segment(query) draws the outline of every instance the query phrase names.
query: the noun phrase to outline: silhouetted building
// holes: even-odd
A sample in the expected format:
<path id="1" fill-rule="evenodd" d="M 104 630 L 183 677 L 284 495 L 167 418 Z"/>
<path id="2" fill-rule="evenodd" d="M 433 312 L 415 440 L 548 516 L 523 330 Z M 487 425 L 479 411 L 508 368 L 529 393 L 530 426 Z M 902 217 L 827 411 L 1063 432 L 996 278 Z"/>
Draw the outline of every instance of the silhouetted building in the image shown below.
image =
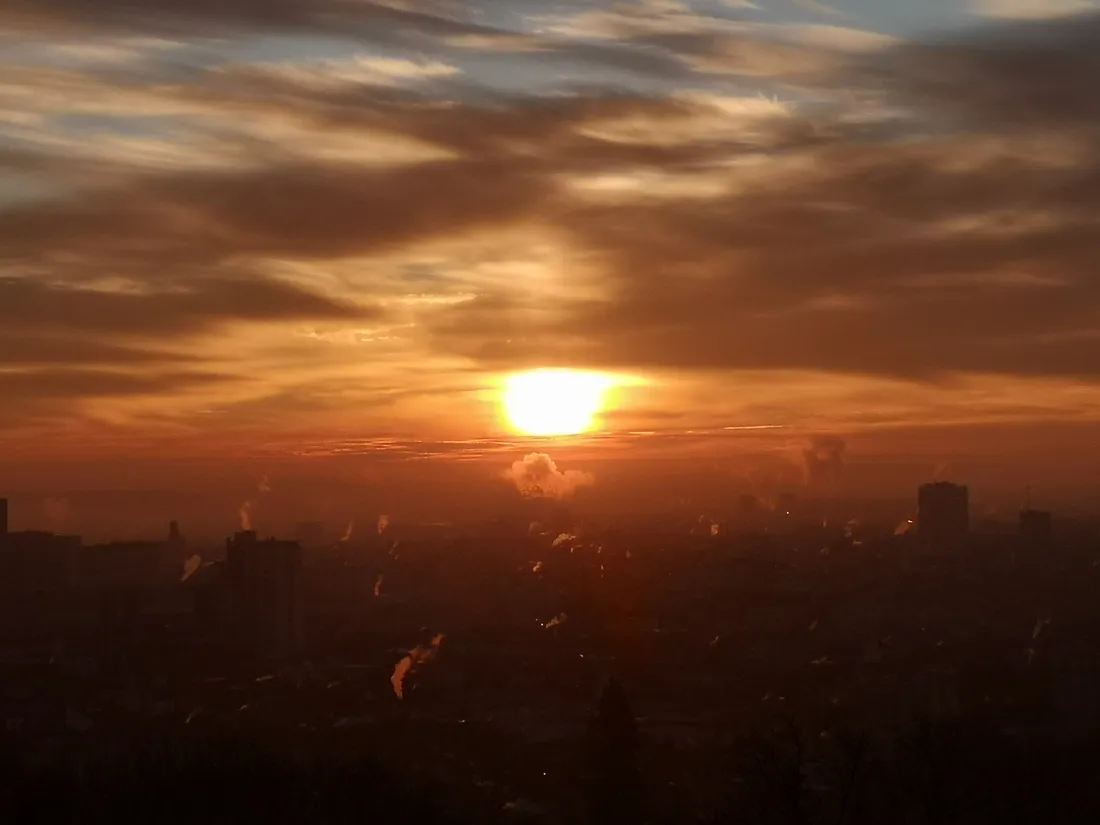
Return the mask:
<path id="1" fill-rule="evenodd" d="M 641 796 L 642 787 L 637 762 L 638 734 L 637 723 L 622 685 L 613 676 L 606 683 L 599 699 L 595 714 L 589 721 L 586 733 L 586 750 L 587 796 L 589 819 L 592 823 L 638 822 L 642 811 Z"/>
<path id="2" fill-rule="evenodd" d="M 302 548 L 298 541 L 258 540 L 255 531 L 241 531 L 227 541 L 225 568 L 228 602 L 235 630 L 241 640 L 260 652 L 282 655 L 295 652 L 302 642 Z"/>
<path id="3" fill-rule="evenodd" d="M 1019 533 L 1027 542 L 1041 542 L 1050 538 L 1052 531 L 1052 519 L 1051 512 L 1031 509 L 1024 509 L 1019 516 Z"/>
<path id="4" fill-rule="evenodd" d="M 77 577 L 82 541 L 80 536 L 62 536 L 47 532 L 33 531 L 8 532 L 0 546 L 0 587 L 9 592 L 18 591 L 30 595 L 67 590 Z"/>
<path id="5" fill-rule="evenodd" d="M 106 588 L 145 588 L 179 578 L 179 567 L 187 545 L 176 521 L 169 523 L 168 537 L 161 541 L 119 541 L 103 543 L 89 546 L 83 555 L 81 580 L 84 584 Z"/>
<path id="6" fill-rule="evenodd" d="M 5 498 L 0 498 L 0 541 L 1 543 L 8 532 L 8 500 Z"/>
<path id="7" fill-rule="evenodd" d="M 944 482 L 935 482 L 922 485 L 918 492 L 918 513 L 917 524 L 918 534 L 923 538 L 936 540 L 955 539 L 965 536 L 969 531 L 969 492 L 967 486 Z"/>
<path id="8" fill-rule="evenodd" d="M 206 563 L 187 578 L 186 583 L 192 594 L 194 616 L 197 630 L 209 641 L 226 641 L 232 626 L 225 561 Z"/>

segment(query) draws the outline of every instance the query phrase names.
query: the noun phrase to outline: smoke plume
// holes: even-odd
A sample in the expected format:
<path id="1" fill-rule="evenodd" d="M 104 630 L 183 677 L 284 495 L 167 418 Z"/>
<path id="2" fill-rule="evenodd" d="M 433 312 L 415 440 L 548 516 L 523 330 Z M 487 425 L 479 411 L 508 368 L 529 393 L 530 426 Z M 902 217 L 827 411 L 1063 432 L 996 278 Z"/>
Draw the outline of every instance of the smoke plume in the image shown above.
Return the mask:
<path id="1" fill-rule="evenodd" d="M 344 533 L 340 540 L 340 543 L 345 543 L 349 541 L 352 537 L 353 532 L 355 524 L 355 520 L 353 518 L 348 524 Z"/>
<path id="2" fill-rule="evenodd" d="M 391 683 L 396 696 L 400 699 L 404 699 L 404 680 L 416 667 L 428 663 L 434 659 L 444 638 L 444 634 L 437 634 L 428 645 L 420 645 L 413 649 L 395 666 L 391 679 Z"/>
<path id="3" fill-rule="evenodd" d="M 807 448 L 803 450 L 803 456 L 806 480 L 807 484 L 814 487 L 834 487 L 839 483 L 845 459 L 846 444 L 843 439 L 832 436 L 820 436 L 815 438 Z"/>
<path id="4" fill-rule="evenodd" d="M 568 619 L 567 613 L 562 613 L 550 620 L 543 625 L 545 629 L 551 629 L 563 625 Z"/>
<path id="5" fill-rule="evenodd" d="M 185 561 L 181 578 L 181 582 L 185 582 L 203 566 L 202 558 L 198 555 L 194 555 Z"/>
<path id="6" fill-rule="evenodd" d="M 378 535 L 382 535 L 387 529 L 389 525 L 389 516 L 384 514 L 378 516 L 377 527 L 377 531 Z"/>
<path id="7" fill-rule="evenodd" d="M 238 507 L 238 514 L 240 525 L 240 529 L 246 531 L 253 529 L 252 514 L 253 503 L 251 499 L 247 499 Z M 273 488 L 270 485 L 268 476 L 265 472 L 261 476 L 257 484 L 256 497 L 261 497 L 263 494 L 271 492 Z"/>
<path id="8" fill-rule="evenodd" d="M 374 596 L 377 597 L 381 596 L 382 587 L 384 580 L 384 574 L 379 573 L 377 577 L 374 585 L 373 592 Z"/>
<path id="9" fill-rule="evenodd" d="M 513 483 L 523 496 L 534 498 L 562 499 L 571 497 L 579 487 L 592 485 L 595 480 L 591 474 L 575 470 L 561 471 L 549 455 L 542 453 L 531 453 L 519 461 L 514 462 L 509 469 L 502 473 L 502 477 Z"/>

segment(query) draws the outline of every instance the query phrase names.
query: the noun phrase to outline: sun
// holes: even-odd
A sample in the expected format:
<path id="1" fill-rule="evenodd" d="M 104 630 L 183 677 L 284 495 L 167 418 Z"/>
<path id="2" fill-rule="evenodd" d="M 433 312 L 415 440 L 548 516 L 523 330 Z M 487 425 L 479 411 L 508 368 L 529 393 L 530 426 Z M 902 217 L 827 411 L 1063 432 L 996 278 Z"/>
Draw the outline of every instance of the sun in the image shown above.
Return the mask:
<path id="1" fill-rule="evenodd" d="M 561 369 L 540 369 L 513 375 L 507 379 L 503 394 L 503 407 L 509 422 L 518 432 L 532 436 L 562 436 L 579 434 L 592 430 L 596 425 L 596 417 L 603 410 L 607 392 L 615 382 L 609 377 L 598 373 Z"/>

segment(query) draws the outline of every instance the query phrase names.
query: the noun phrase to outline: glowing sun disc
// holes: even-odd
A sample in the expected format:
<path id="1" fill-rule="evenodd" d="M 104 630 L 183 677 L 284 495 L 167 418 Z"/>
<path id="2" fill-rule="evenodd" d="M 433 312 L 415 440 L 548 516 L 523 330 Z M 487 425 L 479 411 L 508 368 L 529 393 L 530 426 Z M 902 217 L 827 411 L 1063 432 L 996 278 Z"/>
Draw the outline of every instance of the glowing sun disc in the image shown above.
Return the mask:
<path id="1" fill-rule="evenodd" d="M 540 369 L 513 375 L 506 382 L 503 395 L 504 411 L 512 427 L 521 433 L 533 436 L 561 436 L 578 434 L 594 429 L 596 417 L 604 407 L 606 393 L 614 383 L 610 377 L 596 373 L 559 369 Z"/>

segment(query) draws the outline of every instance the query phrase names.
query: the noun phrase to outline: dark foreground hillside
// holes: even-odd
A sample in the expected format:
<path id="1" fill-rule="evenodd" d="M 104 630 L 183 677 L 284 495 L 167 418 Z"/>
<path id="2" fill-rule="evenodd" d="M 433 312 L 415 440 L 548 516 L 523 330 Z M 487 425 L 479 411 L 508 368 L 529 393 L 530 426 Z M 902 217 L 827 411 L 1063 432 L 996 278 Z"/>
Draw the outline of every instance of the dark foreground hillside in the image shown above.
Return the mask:
<path id="1" fill-rule="evenodd" d="M 411 775 L 386 764 L 386 754 L 346 739 L 332 741 L 265 738 L 241 731 L 189 731 L 106 740 L 35 742 L 5 738 L 0 769 L 0 818 L 3 822 L 204 824 L 255 823 L 423 823 L 570 822 L 707 823 L 711 825 L 860 825 L 878 823 L 922 825 L 1067 824 L 1100 822 L 1100 742 L 1003 729 L 982 721 L 924 718 L 892 731 L 811 731 L 793 719 L 775 718 L 672 769 L 666 758 L 653 761 L 650 745 L 638 739 L 625 718 L 591 728 L 585 743 L 577 742 L 575 779 L 550 806 L 502 801 L 486 789 L 427 772 Z"/>

